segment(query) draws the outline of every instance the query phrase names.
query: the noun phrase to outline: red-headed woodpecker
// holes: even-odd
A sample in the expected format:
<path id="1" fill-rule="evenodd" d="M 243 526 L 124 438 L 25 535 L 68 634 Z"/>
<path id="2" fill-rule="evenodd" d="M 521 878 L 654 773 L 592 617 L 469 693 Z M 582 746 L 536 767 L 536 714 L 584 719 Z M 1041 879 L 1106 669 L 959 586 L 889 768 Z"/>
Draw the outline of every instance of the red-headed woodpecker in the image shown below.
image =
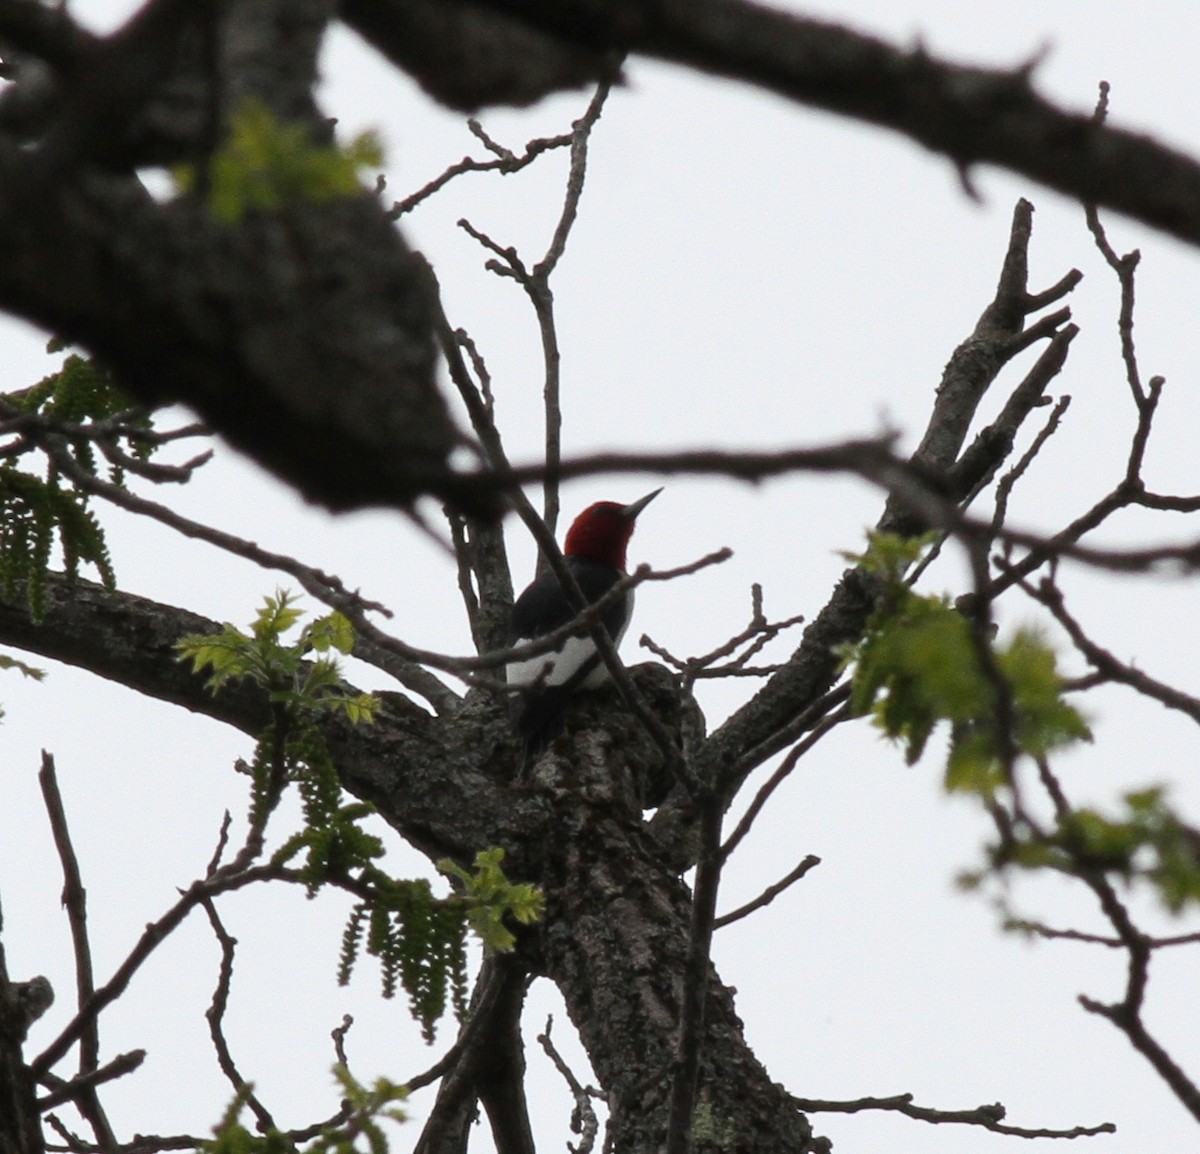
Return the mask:
<path id="1" fill-rule="evenodd" d="M 568 698 L 577 690 L 600 686 L 609 676 L 594 639 L 586 629 L 579 635 L 566 638 L 553 651 L 507 665 L 507 684 L 528 687 L 517 722 L 525 744 L 527 763 L 554 737 Z M 601 599 L 626 573 L 626 552 L 638 515 L 659 494 L 661 488 L 628 505 L 603 500 L 588 507 L 576 519 L 567 533 L 563 551 L 566 564 L 589 605 Z M 511 621 L 512 645 L 521 645 L 564 626 L 579 615 L 556 576 L 547 570 L 525 589 L 514 605 Z M 632 615 L 634 592 L 630 588 L 604 608 L 599 621 L 615 645 L 619 645 Z"/>

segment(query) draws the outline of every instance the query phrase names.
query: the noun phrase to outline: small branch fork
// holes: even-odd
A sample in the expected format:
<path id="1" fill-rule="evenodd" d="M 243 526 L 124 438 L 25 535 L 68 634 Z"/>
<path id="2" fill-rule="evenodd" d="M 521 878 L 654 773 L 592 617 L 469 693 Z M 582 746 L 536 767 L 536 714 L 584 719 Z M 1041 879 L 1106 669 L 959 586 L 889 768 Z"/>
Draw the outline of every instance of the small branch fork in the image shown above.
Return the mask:
<path id="1" fill-rule="evenodd" d="M 68 917 L 74 954 L 78 1012 L 91 1002 L 95 992 L 93 964 L 87 927 L 86 892 L 82 883 L 79 865 L 71 839 L 52 755 L 43 750 L 39 783 L 64 877 L 62 901 Z M 96 1093 L 96 1085 L 136 1068 L 142 1057 L 122 1056 L 127 1060 L 114 1071 L 110 1063 L 101 1076 L 99 1027 L 95 1017 L 90 1017 L 84 1023 L 79 1035 L 79 1063 L 76 1078 L 69 1082 L 60 1082 L 46 1101 L 48 1106 L 72 1100 L 92 1128 L 97 1146 L 107 1154 L 115 1149 L 116 1140 Z"/>
<path id="2" fill-rule="evenodd" d="M 585 182 L 589 137 L 601 114 L 611 88 L 611 80 L 600 82 L 584 115 L 573 124 L 570 136 L 570 161 L 566 191 L 559 219 L 545 255 L 529 269 L 513 247 L 500 245 L 465 219 L 458 221 L 459 227 L 495 256 L 484 266 L 496 275 L 513 279 L 524 290 L 532 305 L 539 328 L 544 362 L 544 388 L 545 441 L 542 518 L 551 536 L 556 532 L 559 512 L 559 468 L 562 456 L 561 357 L 558 342 L 550 278 L 562 257 L 577 215 Z"/>
<path id="3" fill-rule="evenodd" d="M 1130 506 L 1159 511 L 1193 512 L 1200 509 L 1200 496 L 1180 496 L 1155 493 L 1147 489 L 1142 473 L 1149 438 L 1166 379 L 1156 375 L 1143 384 L 1133 336 L 1136 291 L 1135 276 L 1141 255 L 1136 249 L 1120 257 L 1111 245 L 1095 204 L 1084 206 L 1088 227 L 1103 258 L 1116 275 L 1120 289 L 1118 332 L 1126 383 L 1137 414 L 1124 474 L 1111 491 L 1062 531 L 1040 544 L 1027 542 L 1028 554 L 1016 564 L 1006 551 L 1006 564 L 987 592 L 993 598 L 1045 565 L 1063 556 L 1116 571 L 1137 572 L 1172 563 L 1187 572 L 1200 565 L 1200 542 L 1138 550 L 1083 549 L 1075 544 L 1117 512 Z M 1107 116 L 1109 85 L 1102 81 L 1093 121 L 1101 125 Z M 1004 543 L 1009 551 L 1013 544 L 1026 544 L 1010 539 Z"/>
<path id="4" fill-rule="evenodd" d="M 137 423 L 145 413 L 133 408 L 106 418 L 80 423 L 25 411 L 10 402 L 30 391 L 26 389 L 13 392 L 0 399 L 0 437 L 9 436 L 10 440 L 0 445 L 0 458 L 11 459 L 42 448 L 47 438 L 54 437 L 66 442 L 94 444 L 113 467 L 156 483 L 187 483 L 195 472 L 212 458 L 212 450 L 207 450 L 180 464 L 165 464 L 144 460 L 125 451 L 118 443 L 122 440 L 149 446 L 160 446 L 193 437 L 210 436 L 210 430 L 196 422 L 166 431 L 151 430 Z"/>
<path id="5" fill-rule="evenodd" d="M 768 677 L 779 670 L 780 665 L 760 667 L 749 666 L 748 661 L 785 631 L 803 623 L 805 619 L 801 614 L 778 622 L 769 622 L 763 611 L 763 594 L 761 585 L 754 583 L 751 588 L 751 620 L 746 628 L 723 644 L 705 655 L 683 659 L 678 658 L 644 634 L 638 643 L 682 674 L 682 690 L 688 694 L 697 680 L 730 677 Z M 726 663 L 717 664 L 724 658 L 731 658 Z"/>
<path id="6" fill-rule="evenodd" d="M 1127 956 L 1125 996 L 1118 1002 L 1107 1004 L 1082 994 L 1077 998 L 1084 1009 L 1109 1021 L 1125 1035 L 1136 1052 L 1142 1055 L 1195 1119 L 1200 1120 L 1200 1086 L 1184 1072 L 1148 1029 L 1142 1016 L 1149 980 L 1150 963 L 1155 949 L 1197 940 L 1198 935 L 1182 935 L 1177 938 L 1157 939 L 1143 933 L 1137 926 L 1106 875 L 1095 869 L 1082 865 L 1072 873 L 1091 890 L 1103 913 L 1115 932 L 1115 939 L 1069 931 L 1055 931 L 1032 922 L 1017 921 L 1015 927 L 1044 937 L 1086 941 L 1126 950 Z M 1073 813 L 1064 791 L 1045 759 L 1038 759 L 1039 779 L 1053 802 L 1060 825 L 1069 822 Z"/>
<path id="7" fill-rule="evenodd" d="M 526 144 L 522 153 L 518 155 L 494 141 L 486 132 L 478 120 L 472 118 L 467 121 L 467 127 L 493 157 L 490 161 L 467 156 L 449 167 L 422 187 L 401 200 L 394 202 L 388 216 L 395 220 L 408 213 L 459 177 L 466 174 L 493 171 L 505 175 L 511 175 L 526 168 L 547 152 L 572 146 L 575 138 L 574 131 L 550 137 L 533 139 Z"/>

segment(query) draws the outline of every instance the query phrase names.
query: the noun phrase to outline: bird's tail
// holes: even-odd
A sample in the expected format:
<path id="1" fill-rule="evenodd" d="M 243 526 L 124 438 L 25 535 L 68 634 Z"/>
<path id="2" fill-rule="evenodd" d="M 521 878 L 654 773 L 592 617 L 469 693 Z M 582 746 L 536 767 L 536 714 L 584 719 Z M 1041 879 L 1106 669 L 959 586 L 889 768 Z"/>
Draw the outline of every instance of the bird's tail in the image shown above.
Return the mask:
<path id="1" fill-rule="evenodd" d="M 562 731 L 565 709 L 572 692 L 571 687 L 565 686 L 545 686 L 526 695 L 518 705 L 517 726 L 523 745 L 523 769 L 528 770 Z"/>

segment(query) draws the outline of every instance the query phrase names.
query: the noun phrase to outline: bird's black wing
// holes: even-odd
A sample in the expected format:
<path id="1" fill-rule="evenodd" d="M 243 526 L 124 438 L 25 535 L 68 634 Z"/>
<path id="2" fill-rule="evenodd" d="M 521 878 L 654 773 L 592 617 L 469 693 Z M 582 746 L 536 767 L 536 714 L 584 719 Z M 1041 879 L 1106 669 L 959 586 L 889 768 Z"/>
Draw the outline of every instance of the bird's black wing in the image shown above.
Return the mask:
<path id="1" fill-rule="evenodd" d="M 599 653 L 593 653 L 561 684 L 541 684 L 527 692 L 518 716 L 518 727 L 524 741 L 526 766 L 557 736 L 566 702 L 579 687 L 600 665 Z M 548 572 L 527 588 L 514 605 L 512 616 L 512 640 L 514 644 L 544 635 L 567 624 L 578 615 L 571 606 L 555 576 Z M 569 557 L 567 563 L 588 603 L 593 604 L 606 594 L 624 575 L 611 567 L 585 558 Z M 627 594 L 614 600 L 602 613 L 600 622 L 614 642 L 619 641 L 629 617 L 632 598 Z"/>

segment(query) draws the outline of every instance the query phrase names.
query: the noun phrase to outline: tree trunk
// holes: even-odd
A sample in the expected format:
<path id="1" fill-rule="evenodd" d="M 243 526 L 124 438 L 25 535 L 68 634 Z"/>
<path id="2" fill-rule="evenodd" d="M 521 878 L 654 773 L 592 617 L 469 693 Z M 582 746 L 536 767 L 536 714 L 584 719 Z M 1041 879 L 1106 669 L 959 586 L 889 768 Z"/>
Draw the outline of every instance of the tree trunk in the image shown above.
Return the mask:
<path id="1" fill-rule="evenodd" d="M 610 712 L 607 727 L 578 732 L 566 759 L 548 758 L 562 778 L 550 786 L 555 816 L 540 845 L 537 880 L 547 895 L 546 919 L 538 926 L 539 966 L 560 989 L 610 1106 L 609 1147 L 625 1154 L 657 1154 L 665 1139 L 691 919 L 690 891 L 658 850 L 628 792 L 622 788 L 625 751 L 612 735 L 624 729 Z M 693 1149 L 698 1153 L 732 1150 L 796 1154 L 822 1147 L 784 1089 L 771 1080 L 748 1046 L 730 993 L 710 966 L 698 1097 L 693 1119 Z"/>
<path id="2" fill-rule="evenodd" d="M 50 1004 L 53 996 L 48 982 L 43 977 L 24 983 L 14 983 L 9 980 L 2 943 L 0 941 L 0 1154 L 43 1154 L 44 1146 L 40 1116 L 35 1097 L 35 1084 L 23 1056 L 22 1048 L 29 1025 L 41 1015 Z M 0 911 L 0 933 L 3 929 L 3 917 Z"/>

